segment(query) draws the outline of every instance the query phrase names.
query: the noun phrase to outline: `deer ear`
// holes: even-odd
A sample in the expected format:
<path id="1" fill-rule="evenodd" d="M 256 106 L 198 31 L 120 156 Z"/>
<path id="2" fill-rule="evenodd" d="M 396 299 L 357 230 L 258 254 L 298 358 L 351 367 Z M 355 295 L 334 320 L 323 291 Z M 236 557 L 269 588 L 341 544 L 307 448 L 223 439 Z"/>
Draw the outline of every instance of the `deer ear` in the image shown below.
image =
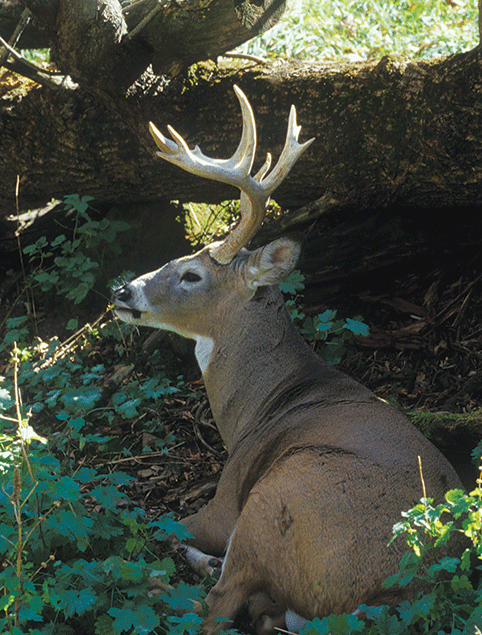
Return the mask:
<path id="1" fill-rule="evenodd" d="M 260 286 L 264 286 L 276 284 L 282 280 L 295 268 L 301 252 L 303 242 L 286 237 L 274 241 L 250 254 L 246 263 L 245 278 L 250 288 L 255 289 Z"/>

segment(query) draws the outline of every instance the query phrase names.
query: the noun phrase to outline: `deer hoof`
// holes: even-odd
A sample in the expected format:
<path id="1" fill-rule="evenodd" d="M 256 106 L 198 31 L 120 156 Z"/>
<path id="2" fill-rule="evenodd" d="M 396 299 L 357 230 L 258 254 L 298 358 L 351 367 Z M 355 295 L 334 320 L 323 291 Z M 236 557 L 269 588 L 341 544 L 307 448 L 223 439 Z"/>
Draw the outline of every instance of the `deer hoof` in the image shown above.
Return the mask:
<path id="1" fill-rule="evenodd" d="M 202 551 L 190 546 L 183 546 L 186 558 L 190 566 L 196 573 L 202 577 L 210 576 L 219 579 L 222 569 L 223 563 L 223 559 L 203 553 Z"/>

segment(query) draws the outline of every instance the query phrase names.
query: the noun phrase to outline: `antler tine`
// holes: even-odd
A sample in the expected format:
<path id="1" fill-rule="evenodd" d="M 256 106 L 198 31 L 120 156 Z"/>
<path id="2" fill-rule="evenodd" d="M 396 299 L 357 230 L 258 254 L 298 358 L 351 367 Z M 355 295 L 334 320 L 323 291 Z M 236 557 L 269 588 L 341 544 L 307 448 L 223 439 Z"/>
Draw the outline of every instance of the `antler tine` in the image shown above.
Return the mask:
<path id="1" fill-rule="evenodd" d="M 241 188 L 240 206 L 241 220 L 237 226 L 226 238 L 223 242 L 214 244 L 210 251 L 212 257 L 222 264 L 228 264 L 240 249 L 246 245 L 256 234 L 264 220 L 267 204 L 272 193 L 282 182 L 296 162 L 316 138 L 312 138 L 303 144 L 298 144 L 298 137 L 302 127 L 297 125 L 295 105 L 291 105 L 287 133 L 283 150 L 273 171 L 264 179 L 271 166 L 271 155 L 268 153 L 265 163 L 255 176 L 250 178 L 252 183 L 259 184 L 258 188 Z"/>
<path id="2" fill-rule="evenodd" d="M 277 188 L 286 177 L 290 170 L 300 157 L 313 142 L 316 138 L 312 138 L 302 144 L 298 143 L 298 137 L 302 127 L 297 125 L 296 114 L 296 107 L 292 105 L 290 111 L 287 133 L 285 143 L 281 154 L 276 165 L 264 182 L 266 189 L 272 192 Z"/>
<path id="3" fill-rule="evenodd" d="M 241 139 L 237 149 L 234 154 L 230 159 L 222 161 L 225 168 L 229 169 L 238 167 L 239 171 L 248 178 L 250 175 L 254 161 L 257 144 L 257 140 L 256 125 L 253 111 L 247 98 L 241 89 L 236 85 L 233 86 L 234 90 L 241 107 L 243 125 Z M 200 152 L 198 147 L 194 150 Z"/>
<path id="4" fill-rule="evenodd" d="M 241 189 L 244 185 L 249 188 L 250 176 L 256 150 L 256 131 L 254 115 L 245 94 L 235 85 L 235 91 L 241 106 L 243 119 L 243 128 L 240 142 L 233 156 L 228 159 L 214 159 L 204 155 L 198 145 L 191 151 L 182 136 L 169 125 L 168 129 L 174 142 L 165 137 L 151 121 L 149 124 L 149 129 L 160 151 L 157 155 L 169 162 L 193 174 L 233 185 Z"/>
<path id="5" fill-rule="evenodd" d="M 301 127 L 297 125 L 295 107 L 291 107 L 287 134 L 285 144 L 277 164 L 270 175 L 264 178 L 271 167 L 271 157 L 269 153 L 263 166 L 254 177 L 250 176 L 256 150 L 256 126 L 253 112 L 248 100 L 239 87 L 233 86 L 241 107 L 243 123 L 241 139 L 237 149 L 230 159 L 215 159 L 205 156 L 197 145 L 192 152 L 182 137 L 169 125 L 168 129 L 174 141 L 168 139 L 150 122 L 150 131 L 160 151 L 156 153 L 162 158 L 191 173 L 238 187 L 241 191 L 240 202 L 241 219 L 239 224 L 222 242 L 213 244 L 210 248 L 211 256 L 221 264 L 228 264 L 243 246 L 247 244 L 257 232 L 263 221 L 269 197 L 286 176 L 293 165 L 314 139 L 302 144 L 297 141 Z"/>

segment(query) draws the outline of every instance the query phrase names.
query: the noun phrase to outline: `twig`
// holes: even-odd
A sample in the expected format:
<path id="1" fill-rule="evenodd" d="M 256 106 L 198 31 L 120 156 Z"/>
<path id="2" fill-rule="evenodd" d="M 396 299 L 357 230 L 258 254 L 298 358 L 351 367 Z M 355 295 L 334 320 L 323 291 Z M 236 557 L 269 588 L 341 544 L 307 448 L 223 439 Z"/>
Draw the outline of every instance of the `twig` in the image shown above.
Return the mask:
<path id="1" fill-rule="evenodd" d="M 482 277 L 482 272 L 473 280 L 453 299 L 442 309 L 436 314 L 432 320 L 434 323 L 438 318 L 442 318 L 439 323 L 439 326 L 441 324 L 449 318 L 451 314 L 448 314 L 449 309 L 456 303 L 476 285 Z M 447 313 L 446 317 L 442 317 L 444 313 Z"/>
<path id="2" fill-rule="evenodd" d="M 11 47 L 15 47 L 16 44 L 28 23 L 30 19 L 30 11 L 27 7 L 23 12 L 19 21 L 12 35 L 9 40 L 8 45 Z M 4 52 L 0 56 L 0 68 L 8 58 L 10 54 L 8 47 L 4 47 Z"/>
<path id="3" fill-rule="evenodd" d="M 422 456 L 418 455 L 418 461 L 420 477 L 422 485 L 422 489 L 424 502 L 425 506 L 427 506 L 427 494 L 425 482 L 423 474 L 422 464 L 421 457 Z"/>
<path id="4" fill-rule="evenodd" d="M 203 446 L 210 452 L 216 456 L 220 456 L 221 452 L 218 451 L 209 444 L 203 437 L 199 429 L 199 426 L 195 418 L 193 416 L 192 424 L 193 422 L 193 428 L 196 436 Z"/>
<path id="5" fill-rule="evenodd" d="M 126 36 L 125 40 L 129 40 L 135 37 L 141 30 L 145 28 L 150 21 L 163 9 L 167 7 L 170 3 L 170 0 L 159 0 L 159 4 L 144 17 Z"/>
<path id="6" fill-rule="evenodd" d="M 107 309 L 91 324 L 87 323 L 58 346 L 54 351 L 51 357 L 47 358 L 39 367 L 42 369 L 46 368 L 56 362 L 56 360 L 63 356 L 71 347 L 75 345 L 78 339 L 85 334 L 91 332 L 105 317 L 108 313 Z"/>
<path id="7" fill-rule="evenodd" d="M 258 64 L 267 64 L 269 60 L 264 58 L 260 58 L 260 57 L 248 54 L 238 53 L 224 53 L 218 57 L 237 58 L 242 59 L 254 62 Z"/>
<path id="8" fill-rule="evenodd" d="M 78 88 L 78 85 L 73 82 L 70 78 L 57 71 L 51 71 L 41 68 L 25 59 L 0 36 L 0 44 L 6 49 L 7 57 L 13 57 L 13 62 L 5 60 L 2 65 L 7 68 L 37 83 L 53 89 L 65 88 L 72 89 Z"/>

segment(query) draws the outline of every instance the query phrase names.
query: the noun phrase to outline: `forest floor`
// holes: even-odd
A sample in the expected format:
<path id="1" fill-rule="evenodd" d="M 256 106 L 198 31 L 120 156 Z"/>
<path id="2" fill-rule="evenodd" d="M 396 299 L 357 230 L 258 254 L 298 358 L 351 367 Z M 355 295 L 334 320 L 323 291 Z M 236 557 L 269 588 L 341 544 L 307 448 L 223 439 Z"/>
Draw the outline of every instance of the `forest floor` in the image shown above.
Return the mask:
<path id="1" fill-rule="evenodd" d="M 465 253 L 461 260 L 442 259 L 438 262 L 413 262 L 404 267 L 377 273 L 349 285 L 334 283 L 322 289 L 317 285 L 308 286 L 300 301 L 307 315 L 337 308 L 343 317 L 361 315 L 370 328 L 370 338 L 357 338 L 339 367 L 383 398 L 407 412 L 415 423 L 451 460 L 469 489 L 475 484 L 477 466 L 469 456 L 482 437 L 482 253 Z M 109 469 L 121 469 L 136 477 L 128 491 L 131 504 L 146 509 L 151 519 L 169 511 L 181 518 L 195 512 L 212 497 L 227 454 L 215 426 L 201 379 L 197 379 L 191 350 L 179 352 L 179 342 L 175 340 L 174 355 L 180 365 L 177 372 L 188 378 L 181 392 L 166 397 L 158 411 L 166 434 L 175 434 L 175 441 L 167 452 L 144 452 L 158 440 L 152 434 L 142 431 L 142 419 L 118 431 L 125 445 L 134 449 L 129 456 L 121 456 L 109 461 Z M 48 317 L 44 316 L 40 325 L 44 340 L 59 334 L 70 317 L 53 313 Z M 146 331 L 138 336 L 138 345 L 142 346 L 153 332 Z M 192 575 L 180 564 L 180 575 L 192 580 Z M 98 357 L 106 357 L 111 353 L 97 350 Z M 143 368 L 141 364 L 136 370 L 137 377 L 142 376 Z M 165 338 L 161 346 L 172 348 Z M 86 316 L 86 320 L 95 320 L 96 316 Z M 0 375 L 7 367 L 2 364 Z"/>

